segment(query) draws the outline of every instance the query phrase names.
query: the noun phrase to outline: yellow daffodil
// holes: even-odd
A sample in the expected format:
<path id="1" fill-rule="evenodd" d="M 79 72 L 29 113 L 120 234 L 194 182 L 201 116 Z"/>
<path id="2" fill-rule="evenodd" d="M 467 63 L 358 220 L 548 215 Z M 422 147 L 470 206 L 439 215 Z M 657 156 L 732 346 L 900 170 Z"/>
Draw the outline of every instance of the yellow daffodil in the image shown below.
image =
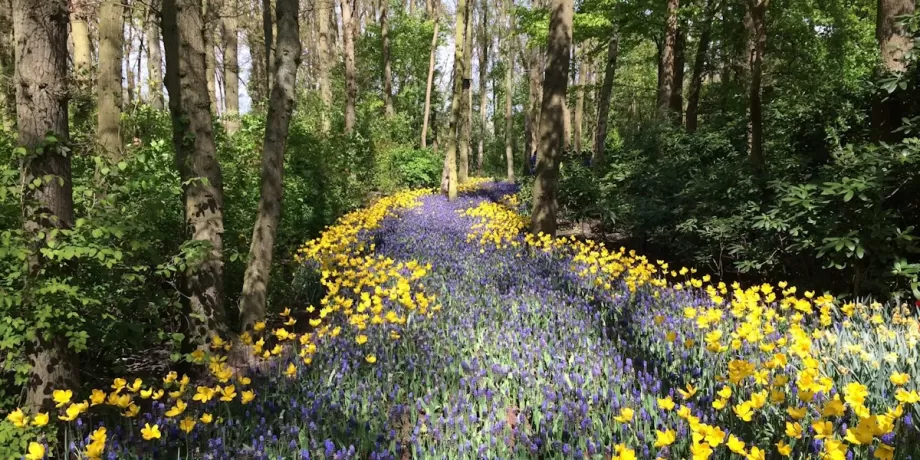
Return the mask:
<path id="1" fill-rule="evenodd" d="M 141 430 L 141 434 L 144 440 L 148 440 L 159 439 L 161 435 L 158 425 L 154 424 L 152 427 L 148 422 Z"/>

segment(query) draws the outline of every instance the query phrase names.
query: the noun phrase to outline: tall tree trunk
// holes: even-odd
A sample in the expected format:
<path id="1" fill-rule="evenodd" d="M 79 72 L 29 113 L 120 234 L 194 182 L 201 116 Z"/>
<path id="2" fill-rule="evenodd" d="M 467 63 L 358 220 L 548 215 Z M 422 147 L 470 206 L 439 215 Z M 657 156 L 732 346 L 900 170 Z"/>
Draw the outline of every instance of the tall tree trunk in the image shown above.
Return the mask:
<path id="1" fill-rule="evenodd" d="M 535 235 L 541 233 L 555 237 L 557 226 L 557 187 L 559 167 L 562 154 L 564 131 L 564 109 L 567 92 L 573 21 L 573 0 L 553 0 L 551 5 L 547 55 L 549 60 L 546 67 L 539 132 L 538 157 L 533 192 L 533 206 L 531 230 Z"/>
<path id="2" fill-rule="evenodd" d="M 353 16 L 353 12 L 356 8 L 357 0 L 341 0 L 343 27 L 343 38 L 345 70 L 346 90 L 345 124 L 344 131 L 346 135 L 351 135 L 355 129 L 356 119 L 356 111 L 357 89 L 355 61 L 355 22 Z"/>
<path id="3" fill-rule="evenodd" d="M 453 81 L 451 109 L 449 121 L 449 129 L 447 135 L 448 144 L 446 150 L 447 187 L 448 199 L 453 201 L 457 196 L 457 150 L 460 143 L 458 125 L 461 121 L 461 101 L 463 90 L 463 77 L 465 73 L 464 67 L 466 60 L 464 55 L 466 46 L 465 41 L 469 10 L 468 0 L 458 0 L 457 7 L 455 29 L 455 47 L 453 71 Z"/>
<path id="4" fill-rule="evenodd" d="M 124 17 L 124 9 L 122 0 L 103 0 L 100 9 L 99 32 L 99 59 L 96 85 L 98 102 L 97 121 L 97 134 L 98 142 L 103 154 L 111 160 L 116 160 L 121 157 L 122 151 L 121 130 L 120 126 L 123 96 L 122 75 L 124 41 L 123 37 Z"/>
<path id="5" fill-rule="evenodd" d="M 271 0 L 262 0 L 262 21 L 265 53 L 264 58 L 264 65 L 265 73 L 263 79 L 263 93 L 267 98 L 271 89 L 272 79 L 272 68 L 274 60 L 274 51 L 275 47 L 273 35 L 273 21 L 271 5 Z"/>
<path id="6" fill-rule="evenodd" d="M 588 59 L 582 48 L 582 53 L 577 56 L 579 61 L 578 70 L 575 107 L 573 132 L 574 140 L 574 152 L 581 153 L 582 149 L 585 96 L 585 88 L 587 80 Z"/>
<path id="7" fill-rule="evenodd" d="M 602 166 L 605 161 L 605 149 L 607 133 L 607 128 L 612 90 L 617 66 L 618 48 L 618 36 L 614 35 L 608 45 L 606 63 L 604 77 L 598 98 L 597 124 L 595 134 L 594 157 L 593 162 L 596 167 Z"/>
<path id="8" fill-rule="evenodd" d="M 681 126 L 682 122 L 683 102 L 683 84 L 685 73 L 685 51 L 686 39 L 683 26 L 679 26 L 675 45 L 673 78 L 669 104 L 672 118 L 676 126 Z"/>
<path id="9" fill-rule="evenodd" d="M 695 57 L 689 89 L 688 101 L 686 115 L 686 130 L 691 133 L 696 132 L 698 125 L 699 102 L 708 51 L 711 38 L 712 23 L 716 8 L 716 0 L 707 0 L 705 16 L 700 26 L 701 27 L 700 34 Z"/>
<path id="10" fill-rule="evenodd" d="M 667 0 L 667 7 L 666 24 L 663 44 L 661 48 L 659 65 L 660 75 L 658 86 L 657 99 L 658 114 L 660 119 L 666 119 L 670 117 L 670 107 L 675 78 L 674 71 L 675 65 L 675 50 L 677 43 L 677 38 L 679 0 Z"/>
<path id="11" fill-rule="evenodd" d="M 392 84 L 390 46 L 388 32 L 388 18 L 389 4 L 388 0 L 381 0 L 380 11 L 380 20 L 384 76 L 383 80 L 385 104 L 385 113 L 387 117 L 392 117 L 395 113 L 393 102 Z"/>
<path id="12" fill-rule="evenodd" d="M 748 126 L 749 158 L 755 168 L 762 169 L 765 165 L 765 159 L 763 149 L 763 129 L 761 88 L 763 57 L 766 44 L 766 13 L 769 0 L 747 0 L 747 8 L 746 23 L 748 31 L 748 54 L 750 75 L 749 90 L 749 122 Z"/>
<path id="13" fill-rule="evenodd" d="M 902 24 L 900 18 L 914 13 L 916 3 L 912 0 L 878 0 L 877 7 L 876 36 L 878 42 L 881 58 L 878 73 L 882 76 L 900 75 L 906 71 L 908 62 L 905 58 L 913 49 L 913 38 Z M 872 110 L 872 136 L 874 140 L 889 142 L 900 140 L 902 134 L 893 132 L 899 127 L 904 114 L 905 98 L 901 89 L 895 94 L 879 94 L 874 98 Z"/>
<path id="14" fill-rule="evenodd" d="M 239 0 L 224 0 L 225 9 L 222 16 L 223 62 L 223 78 L 225 113 L 224 111 L 225 128 L 229 134 L 235 134 L 240 128 L 239 113 L 239 87 L 238 32 Z"/>
<path id="15" fill-rule="evenodd" d="M 329 74 L 329 68 L 332 61 L 333 57 L 330 51 L 330 44 L 329 10 L 335 7 L 331 0 L 316 0 L 318 36 L 318 59 L 317 63 L 319 78 L 320 93 L 323 106 L 321 114 L 322 131 L 329 134 L 331 127 L 332 95 L 332 91 Z"/>
<path id="16" fill-rule="evenodd" d="M 284 154 L 294 102 L 296 73 L 300 63 L 301 49 L 298 20 L 299 0 L 276 0 L 276 19 L 278 26 L 274 83 L 268 108 L 262 159 L 260 198 L 244 280 L 240 306 L 241 329 L 247 330 L 257 321 L 264 320 L 267 291 L 273 253 L 273 246 L 281 213 L 283 190 L 283 172 Z"/>
<path id="17" fill-rule="evenodd" d="M 15 79 L 18 137 L 16 142 L 28 152 L 21 163 L 22 183 L 29 184 L 39 181 L 36 187 L 24 187 L 22 205 L 24 232 L 35 243 L 27 259 L 29 284 L 40 275 L 44 262 L 41 251 L 46 244 L 42 236 L 54 229 L 71 227 L 74 222 L 72 190 L 71 159 L 61 148 L 69 142 L 68 119 L 68 60 L 67 39 L 69 18 L 67 4 L 64 0 L 15 0 L 11 3 L 15 45 Z M 34 339 L 26 341 L 26 355 L 31 368 L 25 404 L 31 413 L 48 406 L 54 389 L 78 387 L 79 379 L 76 359 L 68 348 L 68 341 L 62 333 L 38 325 Z M 55 136 L 56 142 L 48 146 L 48 134 Z"/>
<path id="18" fill-rule="evenodd" d="M 439 22 L 438 7 L 430 4 L 434 1 L 429 0 L 428 6 L 431 10 L 429 15 L 434 22 L 434 27 L 431 44 L 428 73 L 426 86 L 424 112 L 423 113 L 423 122 L 421 136 L 421 146 L 423 149 L 427 147 L 427 138 L 430 114 L 431 98 L 434 76 L 436 68 L 436 61 L 439 26 Z"/>
<path id="19" fill-rule="evenodd" d="M 187 320 L 185 348 L 199 347 L 215 334 L 226 338 L 229 331 L 224 306 L 222 247 L 223 219 L 223 199 L 221 170 L 217 159 L 205 73 L 204 25 L 201 15 L 201 0 L 163 0 L 163 33 L 166 56 L 166 79 L 173 130 L 177 166 L 183 186 L 186 223 L 191 239 L 201 245 L 203 252 L 197 264 L 190 265 L 184 274 L 184 303 Z"/>
<path id="20" fill-rule="evenodd" d="M 214 116 L 217 116 L 219 112 L 218 107 L 216 73 L 217 67 L 215 48 L 217 41 L 215 40 L 216 34 L 217 2 L 220 0 L 202 0 L 202 18 L 204 22 L 204 45 L 206 61 L 206 69 L 207 87 L 209 99 L 209 109 Z"/>
<path id="21" fill-rule="evenodd" d="M 471 146 L 472 102 L 471 86 L 472 56 L 474 45 L 472 39 L 472 0 L 467 0 L 469 6 L 465 25 L 466 29 L 464 41 L 464 59 L 462 79 L 461 110 L 461 117 L 459 129 L 459 144 L 458 153 L 459 157 L 458 170 L 458 184 L 463 184 L 468 181 L 469 173 L 469 158 Z"/>
<path id="22" fill-rule="evenodd" d="M 486 0 L 481 0 L 481 17 L 479 66 L 480 126 L 477 156 L 477 176 L 483 175 L 484 149 L 484 143 L 488 131 L 486 126 L 487 120 L 488 96 L 487 82 L 489 53 L 490 52 L 491 38 L 488 33 L 489 22 L 488 11 L 489 7 Z"/>
<path id="23" fill-rule="evenodd" d="M 148 18 L 146 34 L 146 38 L 148 53 L 147 68 L 148 66 L 148 87 L 150 94 L 150 98 L 152 107 L 157 110 L 164 110 L 162 61 L 162 50 L 160 42 L 160 19 L 159 21 L 160 0 L 152 0 L 148 7 Z"/>
<path id="24" fill-rule="evenodd" d="M 507 180 L 510 184 L 515 182 L 513 155 L 513 114 L 512 99 L 514 88 L 513 78 L 514 68 L 514 50 L 513 46 L 514 40 L 514 15 L 512 10 L 513 0 L 507 0 L 504 4 L 506 13 L 508 17 L 508 34 L 505 39 L 506 47 L 505 92 L 505 127 L 504 132 L 505 150 L 505 154 L 507 170 Z"/>
<path id="25" fill-rule="evenodd" d="M 543 75 L 543 61 L 544 55 L 543 50 L 538 47 L 534 47 L 531 52 L 529 71 L 529 129 L 530 136 L 525 136 L 527 139 L 527 151 L 525 155 L 525 173 L 531 173 L 531 168 L 532 159 L 536 154 L 539 143 L 539 133 L 543 87 L 542 79 Z"/>
<path id="26" fill-rule="evenodd" d="M 12 0 L 0 0 L 0 128 L 12 130 L 16 121 L 16 100 L 14 80 L 15 70 L 15 57 L 13 33 Z"/>
<path id="27" fill-rule="evenodd" d="M 88 20 L 90 15 L 88 1 L 86 0 L 73 0 L 71 3 L 71 14 L 70 19 L 71 33 L 71 37 L 73 45 L 73 60 L 75 81 L 82 90 L 88 90 L 91 79 L 92 59 L 91 54 L 92 50 Z"/>

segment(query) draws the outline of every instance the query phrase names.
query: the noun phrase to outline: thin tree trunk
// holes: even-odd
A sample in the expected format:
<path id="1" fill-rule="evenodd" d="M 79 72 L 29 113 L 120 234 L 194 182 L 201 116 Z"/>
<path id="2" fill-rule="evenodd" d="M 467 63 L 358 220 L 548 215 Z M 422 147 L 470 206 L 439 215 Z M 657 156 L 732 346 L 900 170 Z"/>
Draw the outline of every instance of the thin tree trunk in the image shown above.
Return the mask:
<path id="1" fill-rule="evenodd" d="M 678 26 L 677 38 L 675 43 L 673 78 L 669 104 L 672 119 L 676 126 L 681 126 L 682 122 L 683 104 L 683 84 L 685 73 L 685 51 L 686 37 L 682 26 Z"/>
<path id="2" fill-rule="evenodd" d="M 99 146 L 103 154 L 111 160 L 116 160 L 122 156 L 122 143 L 120 127 L 123 95 L 122 74 L 124 42 L 123 38 L 124 16 L 124 9 L 122 0 L 104 0 L 100 7 L 99 36 L 99 59 L 96 85 L 98 102 L 97 119 L 97 137 Z"/>
<path id="3" fill-rule="evenodd" d="M 382 48 L 384 77 L 383 82 L 384 87 L 385 109 L 385 113 L 387 117 L 392 117 L 395 113 L 393 102 L 392 84 L 390 46 L 388 32 L 388 17 L 389 5 L 388 0 L 381 0 L 382 4 L 380 6 L 380 19 Z"/>
<path id="4" fill-rule="evenodd" d="M 427 138 L 430 114 L 432 89 L 434 76 L 436 68 L 436 61 L 439 26 L 438 6 L 430 6 L 432 12 L 430 16 L 434 22 L 434 27 L 431 44 L 428 73 L 425 96 L 425 103 L 423 115 L 423 122 L 421 136 L 421 146 L 423 149 L 427 147 Z"/>
<path id="5" fill-rule="evenodd" d="M 878 72 L 881 76 L 902 75 L 907 69 L 908 62 L 905 58 L 913 49 L 913 38 L 901 22 L 901 18 L 913 14 L 915 9 L 915 2 L 911 0 L 878 0 L 877 7 L 876 35 L 881 57 Z M 893 131 L 899 127 L 904 114 L 905 98 L 901 89 L 898 94 L 879 94 L 874 97 L 872 111 L 872 136 L 874 140 L 889 142 L 897 141 L 904 135 Z"/>
<path id="6" fill-rule="evenodd" d="M 464 41 L 464 61 L 462 79 L 461 110 L 461 119 L 459 129 L 459 144 L 458 153 L 459 157 L 458 170 L 458 184 L 463 184 L 468 181 L 469 173 L 469 158 L 471 146 L 472 102 L 471 86 L 472 56 L 474 45 L 472 41 L 472 0 L 467 0 L 469 6 L 465 25 L 466 29 Z"/>
<path id="7" fill-rule="evenodd" d="M 240 128 L 239 113 L 239 89 L 238 32 L 239 0 L 224 0 L 226 7 L 222 17 L 223 61 L 223 78 L 225 111 L 224 116 L 225 128 L 229 134 L 235 134 Z"/>
<path id="8" fill-rule="evenodd" d="M 461 101 L 463 90 L 463 77 L 465 73 L 464 66 L 466 61 L 464 55 L 465 51 L 466 21 L 468 23 L 469 5 L 467 0 L 458 0 L 457 7 L 455 29 L 455 47 L 453 71 L 454 77 L 452 93 L 451 111 L 447 136 L 448 143 L 446 151 L 447 186 L 448 200 L 454 200 L 457 196 L 457 151 L 460 140 L 458 134 L 458 125 L 461 121 Z"/>
<path id="9" fill-rule="evenodd" d="M 583 132 L 583 125 L 585 98 L 585 88 L 587 80 L 587 57 L 582 48 L 582 53 L 576 57 L 579 59 L 576 94 L 576 99 L 574 117 L 573 135 L 574 151 L 580 154 L 582 150 Z"/>
<path id="10" fill-rule="evenodd" d="M 714 17 L 716 6 L 716 0 L 707 0 L 705 17 L 701 25 L 700 35 L 695 57 L 689 91 L 686 115 L 686 130 L 691 133 L 696 132 L 698 125 L 699 102 L 708 51 L 711 38 L 712 22 Z"/>
<path id="11" fill-rule="evenodd" d="M 263 95 L 268 96 L 271 88 L 272 80 L 272 67 L 274 60 L 274 49 L 275 47 L 273 35 L 273 20 L 271 6 L 271 0 L 262 0 L 262 21 L 265 53 L 264 58 L 264 63 L 265 73 L 263 79 Z"/>
<path id="12" fill-rule="evenodd" d="M 484 145 L 487 134 L 487 125 L 488 93 L 487 84 L 489 51 L 490 53 L 491 38 L 488 33 L 489 22 L 488 9 L 489 7 L 486 0 L 481 0 L 481 16 L 479 70 L 480 117 L 480 126 L 477 155 L 477 175 L 481 177 L 483 173 L 484 151 Z"/>
<path id="13" fill-rule="evenodd" d="M 605 161 L 605 149 L 607 133 L 607 128 L 612 90 L 616 72 L 618 52 L 618 36 L 614 35 L 608 45 L 606 63 L 604 77 L 598 99 L 598 103 L 597 122 L 595 134 L 594 157 L 593 162 L 596 167 L 602 167 Z"/>
<path id="14" fill-rule="evenodd" d="M 173 136 L 176 152 L 176 163 L 183 186 L 186 222 L 191 239 L 201 245 L 203 252 L 199 263 L 191 265 L 184 274 L 184 303 L 187 321 L 185 348 L 200 347 L 214 335 L 227 338 L 228 330 L 224 305 L 222 258 L 223 208 L 222 175 L 217 158 L 205 74 L 204 24 L 201 15 L 201 0 L 163 0 L 163 33 L 166 56 L 166 83 L 173 126 Z"/>
<path id="15" fill-rule="evenodd" d="M 536 154 L 539 143 L 539 133 L 543 87 L 542 83 L 543 71 L 543 59 L 544 55 L 543 50 L 538 47 L 534 47 L 531 51 L 531 60 L 529 70 L 530 133 L 528 146 L 526 154 L 525 172 L 530 173 L 532 159 Z"/>
<path id="16" fill-rule="evenodd" d="M 159 18 L 160 0 L 151 0 L 148 11 L 148 19 L 146 35 L 148 54 L 147 67 L 148 65 L 148 84 L 150 95 L 151 104 L 154 109 L 159 110 L 164 110 L 163 84 L 162 61 L 162 50 L 160 42 L 160 23 Z"/>
<path id="17" fill-rule="evenodd" d="M 15 46 L 15 77 L 18 137 L 16 142 L 28 152 L 21 163 L 22 183 L 29 184 L 38 179 L 39 186 L 23 188 L 23 229 L 27 237 L 36 243 L 27 259 L 29 285 L 40 275 L 44 262 L 40 251 L 46 246 L 41 234 L 47 235 L 51 230 L 71 227 L 74 222 L 72 190 L 71 159 L 58 146 L 66 146 L 69 140 L 68 121 L 68 57 L 67 42 L 69 16 L 66 2 L 62 0 L 15 0 L 11 3 Z M 27 341 L 25 350 L 30 369 L 25 406 L 31 413 L 48 406 L 54 389 L 79 387 L 78 362 L 68 348 L 68 341 L 61 332 L 33 323 L 35 338 Z M 49 133 L 56 138 L 56 145 L 47 145 Z M 24 312 L 28 312 L 30 305 L 24 305 Z M 50 175 L 52 180 L 42 179 Z"/>
<path id="18" fill-rule="evenodd" d="M 661 48 L 659 64 L 659 78 L 657 98 L 657 103 L 658 115 L 660 119 L 666 119 L 670 117 L 670 107 L 675 77 L 674 73 L 675 53 L 677 38 L 679 0 L 667 0 L 667 9 L 666 24 L 663 44 Z"/>
<path id="19" fill-rule="evenodd" d="M 505 98 L 505 130 L 504 134 L 505 138 L 505 152 L 507 172 L 507 180 L 510 184 L 515 182 L 513 155 L 513 114 L 512 99 L 514 88 L 513 78 L 514 66 L 514 50 L 513 46 L 514 40 L 514 16 L 511 7 L 513 0 L 507 0 L 505 7 L 509 25 L 508 34 L 506 40 Z"/>
<path id="20" fill-rule="evenodd" d="M 296 74 L 300 63 L 301 49 L 298 20 L 299 0 L 276 0 L 276 18 L 278 29 L 274 83 L 268 109 L 262 159 L 260 198 L 257 217 L 254 227 L 240 305 L 241 328 L 247 331 L 255 322 L 265 319 L 265 306 L 273 253 L 273 247 L 281 212 L 283 192 L 283 168 L 285 147 L 294 104 Z"/>
<path id="21" fill-rule="evenodd" d="M 763 55 L 765 50 L 766 42 L 766 13 L 769 0 L 748 0 L 746 24 L 748 29 L 748 53 L 750 74 L 749 91 L 749 157 L 755 168 L 762 169 L 765 165 L 765 159 L 763 149 L 763 127 L 761 89 Z"/>
<path id="22" fill-rule="evenodd" d="M 329 75 L 329 67 L 333 57 L 330 51 L 330 33 L 329 20 L 330 16 L 328 10 L 334 8 L 331 0 L 316 0 L 318 36 L 318 60 L 317 65 L 319 76 L 319 82 L 321 98 L 323 105 L 321 114 L 322 132 L 329 133 L 331 129 L 332 93 Z"/>
<path id="23" fill-rule="evenodd" d="M 215 20 L 217 16 L 216 9 L 218 0 L 202 0 L 202 11 L 201 15 L 204 22 L 204 46 L 206 61 L 206 69 L 207 87 L 209 99 L 209 109 L 215 118 L 219 112 L 218 108 L 216 75 L 217 67 L 215 48 L 216 42 L 215 38 L 216 34 Z"/>
<path id="24" fill-rule="evenodd" d="M 14 80 L 15 70 L 15 57 L 13 33 L 12 0 L 0 0 L 0 128 L 12 131 L 16 122 L 16 100 Z"/>
<path id="25" fill-rule="evenodd" d="M 357 0 L 341 0 L 343 27 L 343 37 L 345 69 L 346 91 L 345 124 L 344 131 L 346 135 L 351 135 L 354 131 L 356 123 L 356 109 L 357 89 L 355 61 L 355 22 L 353 17 L 353 13 L 357 4 Z"/>
<path id="26" fill-rule="evenodd" d="M 71 34 L 73 46 L 73 60 L 75 81 L 82 90 L 88 90 L 91 79 L 92 59 L 91 55 L 92 49 L 88 21 L 89 11 L 89 6 L 86 0 L 73 0 L 71 3 L 71 14 L 70 18 Z"/>
<path id="27" fill-rule="evenodd" d="M 557 193 L 559 166 L 563 149 L 565 104 L 567 92 L 573 20 L 573 0 L 553 0 L 551 5 L 547 55 L 549 60 L 546 67 L 539 131 L 539 141 L 536 174 L 533 189 L 533 206 L 531 230 L 534 234 L 543 234 L 555 237 L 557 226 Z"/>

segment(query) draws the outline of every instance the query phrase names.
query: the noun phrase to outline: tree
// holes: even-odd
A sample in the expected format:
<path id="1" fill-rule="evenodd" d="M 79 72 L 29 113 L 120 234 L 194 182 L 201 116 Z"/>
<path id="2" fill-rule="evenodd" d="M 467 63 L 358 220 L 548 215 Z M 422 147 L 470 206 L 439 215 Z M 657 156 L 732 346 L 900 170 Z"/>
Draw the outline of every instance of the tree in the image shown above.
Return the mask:
<path id="1" fill-rule="evenodd" d="M 323 103 L 322 118 L 322 132 L 329 133 L 331 126 L 331 119 L 328 112 L 332 109 L 332 90 L 329 77 L 329 65 L 332 61 L 332 56 L 330 52 L 330 32 L 329 21 L 330 15 L 328 11 L 333 8 L 331 0 L 316 0 L 315 7 L 317 11 L 316 17 L 318 32 L 318 47 L 317 51 L 318 55 L 317 68 L 321 99 Z"/>
<path id="2" fill-rule="evenodd" d="M 15 126 L 16 114 L 15 109 L 16 101 L 14 79 L 15 68 L 14 61 L 15 52 L 14 51 L 12 5 L 12 0 L 0 0 L 0 128 L 10 130 Z"/>
<path id="3" fill-rule="evenodd" d="M 515 183 L 513 155 L 513 117 L 512 96 L 514 89 L 514 80 L 513 76 L 514 68 L 514 15 L 512 10 L 513 0 L 507 0 L 503 3 L 508 20 L 508 33 L 505 40 L 505 52 L 506 56 L 505 69 L 505 127 L 504 131 L 505 143 L 505 152 L 507 171 L 507 181 L 510 183 Z"/>
<path id="4" fill-rule="evenodd" d="M 356 119 L 357 87 L 355 60 L 355 22 L 353 16 L 353 12 L 356 8 L 356 4 L 357 0 L 341 0 L 343 28 L 343 38 L 345 69 L 346 93 L 345 122 L 344 131 L 346 135 L 351 135 L 355 129 Z"/>
<path id="5" fill-rule="evenodd" d="M 27 259 L 29 279 L 40 276 L 44 262 L 41 249 L 47 246 L 51 230 L 70 228 L 74 223 L 72 188 L 71 161 L 64 147 L 69 140 L 68 119 L 68 9 L 65 0 L 12 0 L 12 12 L 15 46 L 15 74 L 18 145 L 26 150 L 21 166 L 23 184 L 34 184 L 23 188 L 22 212 L 24 233 L 34 244 Z M 25 405 L 34 410 L 49 404 L 53 389 L 77 387 L 79 376 L 76 360 L 68 348 L 67 337 L 44 326 L 35 331 L 35 337 L 27 341 L 26 354 L 31 369 Z"/>
<path id="6" fill-rule="evenodd" d="M 88 19 L 91 15 L 89 2 L 86 0 L 72 0 L 71 5 L 70 23 L 71 31 L 71 39 L 73 47 L 73 61 L 75 80 L 81 87 L 88 87 L 88 83 L 92 66 L 92 59 L 91 55 L 92 51 L 90 36 Z"/>
<path id="7" fill-rule="evenodd" d="M 206 64 L 201 0 L 163 0 L 162 18 L 166 65 L 166 86 L 169 93 L 169 105 L 173 127 L 173 140 L 176 152 L 176 163 L 182 181 L 186 223 L 191 239 L 189 250 L 193 256 L 184 275 L 184 305 L 187 317 L 186 348 L 200 346 L 215 334 L 226 338 L 228 332 L 224 302 L 222 250 L 223 216 L 223 197 L 221 169 L 217 159 L 205 73 Z"/>
<path id="8" fill-rule="evenodd" d="M 899 77 L 905 72 L 908 63 L 905 57 L 913 50 L 913 38 L 905 28 L 901 21 L 902 18 L 913 13 L 915 9 L 915 2 L 911 0 L 878 0 L 876 27 L 876 37 L 881 55 L 879 73 L 883 77 Z M 902 94 L 877 95 L 873 102 L 872 119 L 872 135 L 874 139 L 888 142 L 897 140 L 901 136 L 893 131 L 900 125 L 903 114 L 904 98 Z"/>
<path id="9" fill-rule="evenodd" d="M 267 98 L 271 89 L 272 69 L 274 58 L 273 17 L 272 17 L 271 0 L 262 0 L 262 27 L 264 47 L 264 59 L 263 63 L 264 67 L 263 86 L 263 93 Z"/>
<path id="10" fill-rule="evenodd" d="M 97 123 L 97 133 L 98 143 L 104 155 L 113 160 L 121 157 L 122 148 L 121 129 L 120 129 L 123 92 L 122 82 L 124 35 L 123 31 L 125 11 L 121 0 L 104 0 L 100 7 L 99 36 L 99 58 L 96 87 L 98 100 Z"/>
<path id="11" fill-rule="evenodd" d="M 567 93 L 573 20 L 573 0 L 553 0 L 551 6 L 547 54 L 548 60 L 543 88 L 536 171 L 533 192 L 532 233 L 555 236 L 557 227 L 556 217 L 557 211 L 557 195 L 559 166 L 563 148 L 565 124 L 563 118 L 565 113 L 564 109 Z"/>
<path id="12" fill-rule="evenodd" d="M 204 44 L 206 63 L 206 71 L 207 87 L 209 99 L 209 109 L 215 117 L 219 112 L 217 94 L 217 83 L 216 79 L 217 65 L 215 46 L 218 41 L 216 38 L 216 18 L 218 14 L 217 9 L 219 0 L 202 0 L 202 18 L 204 22 Z"/>
<path id="13" fill-rule="evenodd" d="M 615 33 L 608 44 L 604 77 L 600 90 L 598 101 L 597 123 L 596 127 L 593 163 L 597 166 L 603 165 L 605 158 L 605 149 L 607 132 L 607 128 L 612 90 L 617 66 L 618 49 L 619 41 L 618 37 Z"/>
<path id="14" fill-rule="evenodd" d="M 163 91 L 162 54 L 160 31 L 160 0 L 151 0 L 148 6 L 148 17 L 145 34 L 146 38 L 146 45 L 148 52 L 147 67 L 148 65 L 148 80 L 147 80 L 150 96 L 151 106 L 157 110 L 162 110 L 165 108 L 164 103 Z"/>
<path id="15" fill-rule="evenodd" d="M 464 56 L 465 50 L 466 22 L 468 21 L 469 5 L 467 0 L 458 0 L 456 13 L 455 34 L 455 47 L 453 71 L 453 82 L 451 108 L 449 123 L 449 129 L 447 137 L 448 143 L 446 150 L 445 169 L 447 169 L 447 192 L 449 201 L 457 198 L 457 151 L 459 142 L 458 127 L 461 115 L 461 101 L 463 81 L 465 60 Z"/>
<path id="16" fill-rule="evenodd" d="M 224 9 L 221 24 L 223 55 L 223 80 L 225 112 L 224 112 L 225 128 L 229 134 L 235 134 L 240 128 L 239 115 L 239 74 L 238 49 L 238 33 L 239 0 L 224 0 Z"/>
<path id="17" fill-rule="evenodd" d="M 675 76 L 674 72 L 675 66 L 676 50 L 678 38 L 678 20 L 677 15 L 679 7 L 679 0 L 667 0 L 667 7 L 665 31 L 661 52 L 659 64 L 659 69 L 660 75 L 657 96 L 657 105 L 659 118 L 664 119 L 671 117 L 671 110 L 672 96 L 675 83 Z"/>
<path id="18" fill-rule="evenodd" d="M 274 243 L 281 214 L 284 154 L 294 104 L 296 76 L 301 57 L 298 16 L 299 0 L 276 0 L 276 19 L 278 26 L 274 83 L 269 102 L 263 147 L 260 196 L 257 216 L 253 231 L 240 305 L 240 317 L 242 329 L 249 329 L 256 321 L 264 320 L 267 289 L 269 281 Z"/>
<path id="19" fill-rule="evenodd" d="M 574 151 L 578 153 L 582 152 L 582 139 L 583 135 L 582 130 L 583 126 L 585 95 L 585 87 L 587 80 L 588 59 L 583 49 L 581 54 L 577 56 L 579 61 L 578 69 L 576 93 L 576 100 L 573 123 Z"/>
<path id="20" fill-rule="evenodd" d="M 530 51 L 529 74 L 529 108 L 527 116 L 525 120 L 525 141 L 524 170 L 526 175 L 530 173 L 531 158 L 535 155 L 539 142 L 538 134 L 540 123 L 542 95 L 543 62 L 544 54 L 542 49 L 538 46 L 532 46 Z"/>
<path id="21" fill-rule="evenodd" d="M 748 36 L 747 46 L 749 78 L 749 116 L 748 131 L 749 159 L 756 168 L 761 169 L 766 165 L 763 150 L 763 122 L 761 92 L 761 88 L 763 57 L 766 47 L 766 13 L 769 0 L 747 0 L 747 9 L 745 19 L 745 23 Z"/>
<path id="22" fill-rule="evenodd" d="M 426 87 L 421 137 L 421 146 L 423 149 L 427 147 L 427 138 L 429 122 L 433 81 L 436 68 L 437 47 L 439 30 L 439 13 L 440 6 L 434 2 L 429 2 L 429 16 L 434 23 L 430 52 L 429 65 Z"/>
<path id="23" fill-rule="evenodd" d="M 471 146 L 472 122 L 472 94 L 471 90 L 472 82 L 471 74 L 472 70 L 472 56 L 474 45 L 472 39 L 472 25 L 473 21 L 471 12 L 472 6 L 472 0 L 468 0 L 468 11 L 465 23 L 464 56 L 463 73 L 461 79 L 460 113 L 458 149 L 459 160 L 457 168 L 458 183 L 463 184 L 468 181 L 469 173 L 469 158 Z"/>
<path id="24" fill-rule="evenodd" d="M 679 26 L 677 31 L 672 72 L 673 76 L 672 85 L 670 95 L 669 109 L 673 120 L 678 127 L 682 124 L 683 101 L 683 85 L 685 73 L 685 55 L 686 35 L 684 31 L 684 27 Z"/>
<path id="25" fill-rule="evenodd" d="M 381 40 L 383 63 L 383 83 L 385 106 L 385 113 L 387 117 L 392 117 L 395 113 L 393 102 L 390 48 L 388 27 L 388 22 L 389 0 L 381 0 L 380 11 Z"/>
<path id="26" fill-rule="evenodd" d="M 491 38 L 488 34 L 488 6 L 486 0 L 481 0 L 481 16 L 479 36 L 480 41 L 479 72 L 480 118 L 479 116 L 480 125 L 477 156 L 477 175 L 482 175 L 483 171 L 484 147 L 485 138 L 487 134 L 486 124 L 487 118 L 488 98 L 487 81 L 489 54 L 491 42 Z"/>
<path id="27" fill-rule="evenodd" d="M 717 0 L 707 0 L 705 10 L 704 16 L 700 24 L 700 30 L 698 43 L 693 66 L 688 98 L 686 114 L 686 130 L 691 133 L 696 132 L 698 125 L 699 102 L 702 85 L 703 75 L 705 71 L 706 61 L 706 57 L 708 53 L 711 38 L 712 24 L 717 6 Z"/>

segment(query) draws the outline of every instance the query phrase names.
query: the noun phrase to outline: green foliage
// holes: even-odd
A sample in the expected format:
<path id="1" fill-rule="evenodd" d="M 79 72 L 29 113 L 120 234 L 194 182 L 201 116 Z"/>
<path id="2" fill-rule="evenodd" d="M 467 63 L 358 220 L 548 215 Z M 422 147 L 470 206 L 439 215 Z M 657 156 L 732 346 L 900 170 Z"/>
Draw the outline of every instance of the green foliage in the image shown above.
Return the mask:
<path id="1" fill-rule="evenodd" d="M 439 185 L 443 168 L 443 155 L 437 154 L 430 149 L 395 148 L 387 152 L 382 160 L 380 180 L 387 180 L 392 188 L 412 188 L 435 187 Z"/>

